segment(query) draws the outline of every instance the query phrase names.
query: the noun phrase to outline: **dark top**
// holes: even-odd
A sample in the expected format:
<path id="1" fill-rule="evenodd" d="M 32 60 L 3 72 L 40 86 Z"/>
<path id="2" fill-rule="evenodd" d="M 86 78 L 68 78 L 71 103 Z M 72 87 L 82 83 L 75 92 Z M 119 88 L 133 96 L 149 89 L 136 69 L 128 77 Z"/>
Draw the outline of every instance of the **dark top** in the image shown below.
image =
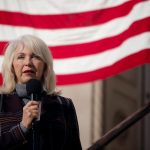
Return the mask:
<path id="1" fill-rule="evenodd" d="M 74 106 L 71 100 L 67 98 L 60 96 L 56 96 L 44 95 L 41 100 L 42 100 L 42 104 L 41 115 L 40 121 L 38 121 L 34 122 L 34 129 L 36 137 L 34 140 L 35 146 L 37 150 L 82 150 L 79 135 L 79 130 L 76 113 Z M 0 113 L 0 150 L 32 150 L 33 148 L 33 130 L 31 129 L 26 133 L 24 133 L 20 127 L 20 122 L 22 118 L 22 110 L 24 105 L 23 101 L 19 98 L 17 94 L 12 94 L 8 95 L 3 95 L 3 98 L 2 109 Z"/>

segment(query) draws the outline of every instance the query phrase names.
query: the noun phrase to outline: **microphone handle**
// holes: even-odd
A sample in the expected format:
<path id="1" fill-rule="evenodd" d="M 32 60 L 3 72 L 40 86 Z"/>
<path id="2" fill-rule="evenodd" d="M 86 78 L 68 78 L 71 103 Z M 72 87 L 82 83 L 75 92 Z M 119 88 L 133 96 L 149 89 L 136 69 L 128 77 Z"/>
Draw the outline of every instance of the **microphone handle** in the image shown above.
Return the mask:
<path id="1" fill-rule="evenodd" d="M 41 108 L 41 101 L 39 101 L 39 114 L 36 120 L 35 118 L 34 121 L 39 121 L 40 120 Z M 37 101 L 38 101 L 37 97 L 39 96 L 35 95 L 37 94 L 31 93 L 31 101 L 34 101 L 32 100 Z"/>
<path id="2" fill-rule="evenodd" d="M 40 112 L 39 113 L 39 115 L 37 119 L 33 119 L 32 124 L 32 139 L 33 141 L 32 146 L 32 150 L 38 150 L 39 149 L 38 144 L 39 143 L 37 130 L 36 129 L 37 122 L 35 122 L 40 120 Z M 31 101 L 35 100 L 36 102 L 37 100 L 37 95 L 33 93 L 31 93 Z M 40 110 L 41 112 L 41 103 L 40 101 L 39 108 L 39 112 Z"/>
<path id="3" fill-rule="evenodd" d="M 38 99 L 38 95 L 33 93 L 32 92 L 30 98 L 31 96 L 31 100 L 38 101 L 40 101 Z"/>
<path id="4" fill-rule="evenodd" d="M 31 99 L 33 102 L 34 95 L 35 94 L 31 93 Z"/>

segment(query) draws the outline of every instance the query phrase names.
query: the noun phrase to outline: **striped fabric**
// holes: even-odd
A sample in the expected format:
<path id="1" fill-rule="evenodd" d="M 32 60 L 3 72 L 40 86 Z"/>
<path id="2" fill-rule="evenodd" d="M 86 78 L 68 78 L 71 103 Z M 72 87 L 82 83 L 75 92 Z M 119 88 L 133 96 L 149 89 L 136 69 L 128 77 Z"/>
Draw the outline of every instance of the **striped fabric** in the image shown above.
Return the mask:
<path id="1" fill-rule="evenodd" d="M 150 62 L 150 0 L 69 0 L 43 0 L 0 0 L 0 66 L 3 59 L 3 49 L 6 43 L 16 37 L 25 34 L 33 34 L 43 39 L 51 50 L 54 58 L 54 67 L 57 77 L 57 85 L 63 85 L 87 82 L 106 78 L 121 72 L 122 71 Z"/>
<path id="2" fill-rule="evenodd" d="M 1 132 L 5 132 L 9 130 L 11 126 L 12 128 L 12 125 L 16 125 L 16 124 L 20 123 L 22 117 L 22 113 L 21 112 L 13 113 L 6 113 L 8 114 L 1 112 L 0 113 L 0 118 Z"/>

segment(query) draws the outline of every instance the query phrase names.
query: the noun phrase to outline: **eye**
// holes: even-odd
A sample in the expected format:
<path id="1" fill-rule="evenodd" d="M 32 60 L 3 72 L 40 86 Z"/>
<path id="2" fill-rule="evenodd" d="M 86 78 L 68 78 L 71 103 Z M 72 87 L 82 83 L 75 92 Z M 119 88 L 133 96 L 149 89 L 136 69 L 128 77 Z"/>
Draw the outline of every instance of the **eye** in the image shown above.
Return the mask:
<path id="1" fill-rule="evenodd" d="M 24 55 L 20 55 L 16 57 L 18 58 L 16 59 L 24 59 Z"/>
<path id="2" fill-rule="evenodd" d="M 35 54 L 34 55 L 33 53 L 32 58 L 37 58 L 35 59 L 41 60 L 41 57 Z"/>

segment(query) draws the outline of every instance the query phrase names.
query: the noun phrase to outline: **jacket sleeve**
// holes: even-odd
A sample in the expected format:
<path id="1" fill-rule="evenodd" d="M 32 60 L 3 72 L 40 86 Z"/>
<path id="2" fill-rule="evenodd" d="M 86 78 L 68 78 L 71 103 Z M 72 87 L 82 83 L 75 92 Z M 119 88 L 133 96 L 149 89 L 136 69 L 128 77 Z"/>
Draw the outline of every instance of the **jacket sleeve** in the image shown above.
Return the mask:
<path id="1" fill-rule="evenodd" d="M 5 115 L 6 114 L 2 112 L 2 108 L 4 96 L 4 94 L 0 94 L 0 150 L 4 150 L 11 149 L 19 145 L 25 144 L 26 142 L 25 135 L 21 128 L 19 123 L 15 125 L 11 125 L 13 126 L 9 128 L 7 127 L 11 124 L 8 124 L 9 119 L 12 119 L 12 117 L 7 118 Z M 9 129 L 6 129 L 7 128 Z"/>
<path id="2" fill-rule="evenodd" d="M 21 129 L 19 124 L 13 127 L 8 131 L 7 132 L 3 132 L 1 133 L 0 131 L 0 150 L 5 150 L 13 148 L 18 145 L 25 144 L 26 142 L 26 141 L 23 131 Z"/>
<path id="3" fill-rule="evenodd" d="M 80 141 L 79 128 L 78 121 L 75 108 L 73 103 L 72 100 L 68 99 L 66 100 L 68 100 L 67 104 L 68 102 L 67 106 L 68 104 L 67 109 L 67 135 L 66 146 L 65 150 L 82 150 L 81 142 Z"/>

